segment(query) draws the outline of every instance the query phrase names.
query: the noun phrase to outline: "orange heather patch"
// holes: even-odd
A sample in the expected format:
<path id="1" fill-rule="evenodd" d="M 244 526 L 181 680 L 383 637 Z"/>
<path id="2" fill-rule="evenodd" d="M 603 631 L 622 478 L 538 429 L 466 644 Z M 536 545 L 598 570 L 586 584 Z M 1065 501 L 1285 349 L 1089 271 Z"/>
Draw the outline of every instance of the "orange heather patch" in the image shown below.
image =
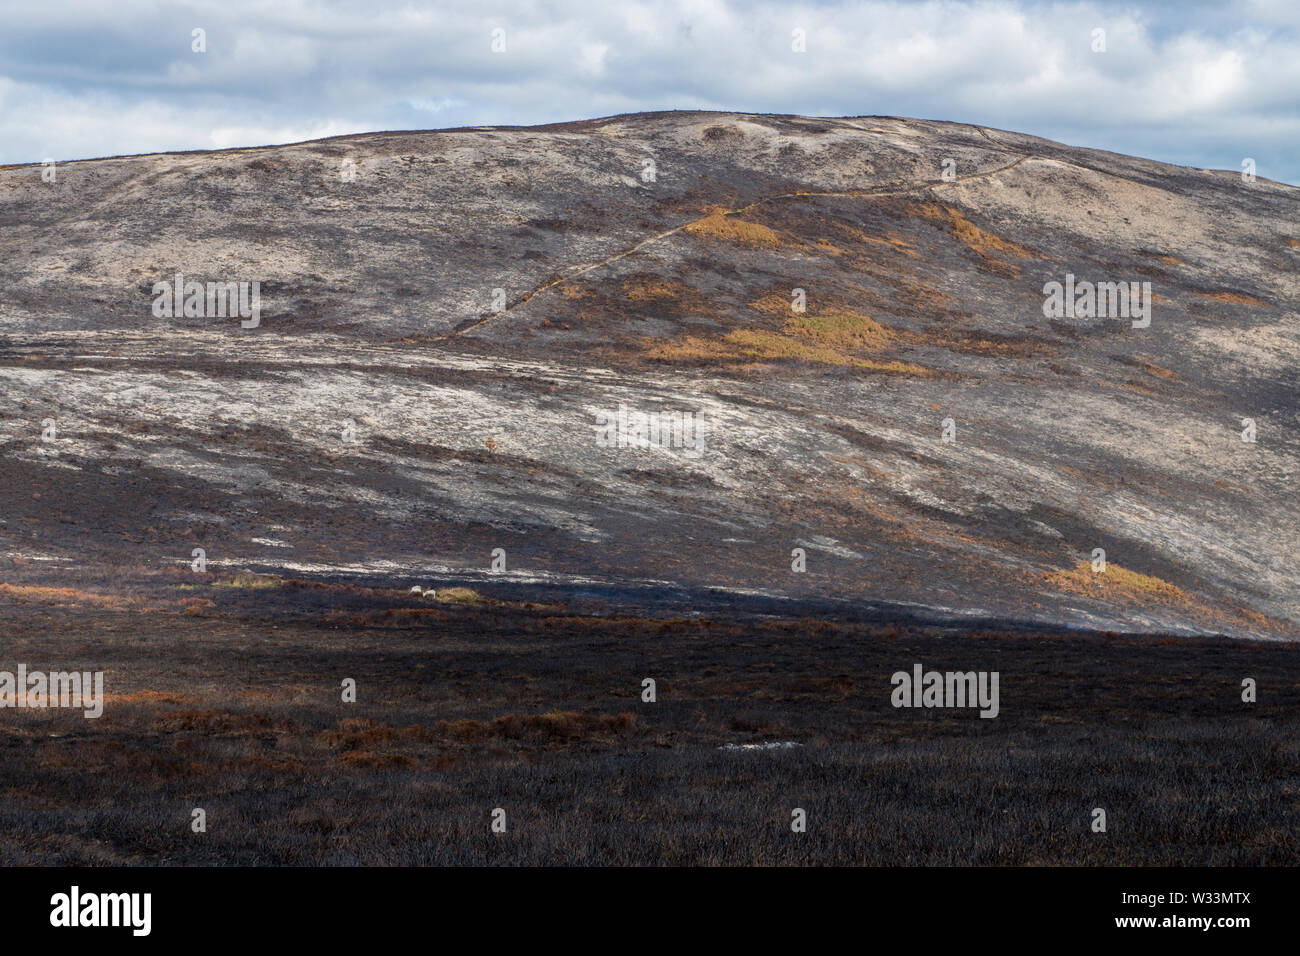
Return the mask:
<path id="1" fill-rule="evenodd" d="M 76 605 L 88 605 L 110 609 L 133 608 L 143 611 L 143 600 L 139 598 L 105 595 L 73 588 L 15 585 L 0 582 L 0 597 L 7 597 L 18 601 L 51 604 Z"/>
<path id="2" fill-rule="evenodd" d="M 750 303 L 750 307 L 761 313 L 776 317 L 783 317 L 792 313 L 791 299 L 782 294 L 774 292 L 769 293 Z"/>
<path id="3" fill-rule="evenodd" d="M 1198 296 L 1220 302 L 1235 304 L 1271 307 L 1270 303 L 1251 295 L 1241 293 L 1225 291 L 1217 292 L 1196 292 Z"/>
<path id="4" fill-rule="evenodd" d="M 915 244 L 903 238 L 901 234 L 892 231 L 885 233 L 884 237 L 874 236 L 861 229 L 843 224 L 836 224 L 835 228 L 838 233 L 856 242 L 882 247 L 910 258 L 917 258 L 918 254 Z"/>
<path id="5" fill-rule="evenodd" d="M 786 331 L 815 344 L 832 348 L 869 349 L 879 349 L 888 344 L 892 338 L 890 331 L 869 317 L 851 312 L 836 312 L 828 314 L 813 315 L 808 313 L 794 314 L 787 324 Z"/>
<path id="6" fill-rule="evenodd" d="M 1046 573 L 1041 576 L 1045 582 L 1065 592 L 1112 599 L 1127 598 L 1138 601 L 1153 600 L 1162 603 L 1175 602 L 1189 604 L 1196 603 L 1192 595 L 1176 586 L 1155 577 L 1130 571 L 1112 563 L 1107 564 L 1105 571 L 1094 572 L 1089 562 L 1081 561 L 1072 569 Z"/>
<path id="7" fill-rule="evenodd" d="M 621 284 L 624 296 L 631 301 L 640 302 L 670 300 L 676 300 L 697 295 L 697 291 L 677 280 L 637 276 L 625 279 Z"/>
<path id="8" fill-rule="evenodd" d="M 1140 368 L 1148 374 L 1167 380 L 1178 380 L 1179 376 L 1175 372 L 1158 365 L 1153 362 L 1146 356 L 1139 355 L 1134 357 Z"/>
<path id="9" fill-rule="evenodd" d="M 188 703 L 192 699 L 177 693 L 148 690 L 140 690 L 126 693 L 105 693 L 103 696 L 105 704 L 159 704 L 180 705 Z"/>
<path id="10" fill-rule="evenodd" d="M 722 210 L 718 210 L 686 226 L 685 231 L 695 236 L 719 239 L 743 245 L 758 246 L 772 246 L 781 243 L 778 234 L 766 226 L 742 220 Z"/>
<path id="11" fill-rule="evenodd" d="M 952 207 L 936 203 L 910 203 L 909 211 L 924 218 L 945 223 L 952 231 L 958 240 L 985 259 L 1005 268 L 1015 268 L 998 260 L 997 255 L 1010 255 L 1020 259 L 1043 258 L 1039 254 L 1016 243 L 984 230 L 968 220 L 960 211 Z"/>

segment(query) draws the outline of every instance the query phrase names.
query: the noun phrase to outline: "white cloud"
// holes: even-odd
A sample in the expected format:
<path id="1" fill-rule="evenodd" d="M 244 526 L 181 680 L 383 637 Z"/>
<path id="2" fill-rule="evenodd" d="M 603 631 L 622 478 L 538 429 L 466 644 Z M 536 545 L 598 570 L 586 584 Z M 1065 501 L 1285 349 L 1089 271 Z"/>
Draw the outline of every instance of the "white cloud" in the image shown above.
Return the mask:
<path id="1" fill-rule="evenodd" d="M 1235 168 L 1244 154 L 1258 157 L 1262 176 L 1300 180 L 1296 100 L 1300 77 L 1300 20 L 1289 3 L 1258 0 L 1236 4 L 1041 3 L 1037 0 L 783 3 L 770 0 L 626 0 L 611 6 L 576 0 L 450 6 L 436 10 L 385 0 L 310 0 L 196 3 L 183 7 L 145 0 L 72 0 L 8 12 L 0 43 L 0 118 L 0 162 L 133 151 L 248 145 L 339 131 L 398 128 L 440 121 L 460 125 L 550 122 L 641 109 L 712 107 L 750 111 L 913 115 L 999 126 L 1157 158 Z M 507 29 L 507 53 L 492 54 L 489 34 L 496 25 Z M 807 30 L 807 53 L 792 52 L 789 36 L 796 25 Z M 208 53 L 190 52 L 190 29 L 207 30 Z M 1106 29 L 1107 51 L 1091 51 L 1092 29 Z"/>
<path id="2" fill-rule="evenodd" d="M 423 112 L 436 113 L 462 108 L 468 105 L 465 101 L 447 97 L 435 99 L 411 99 L 406 102 L 412 108 Z"/>
<path id="3" fill-rule="evenodd" d="M 224 149 L 245 146 L 251 143 L 274 144 L 285 144 L 368 131 L 353 125 L 332 121 L 307 126 L 233 126 L 213 128 L 209 134 L 209 143 L 211 148 Z"/>

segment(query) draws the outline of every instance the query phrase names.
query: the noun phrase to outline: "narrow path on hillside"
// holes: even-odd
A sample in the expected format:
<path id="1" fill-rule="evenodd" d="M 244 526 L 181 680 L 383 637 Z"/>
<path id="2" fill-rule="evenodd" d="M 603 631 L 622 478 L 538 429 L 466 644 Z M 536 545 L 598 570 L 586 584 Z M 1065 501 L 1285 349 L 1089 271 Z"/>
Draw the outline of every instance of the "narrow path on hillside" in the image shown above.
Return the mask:
<path id="1" fill-rule="evenodd" d="M 741 215 L 759 206 L 782 200 L 818 197 L 845 198 L 872 198 L 908 195 L 919 191 L 953 186 L 975 179 L 992 176 L 1015 168 L 1033 157 L 1027 153 L 1012 162 L 996 168 L 959 176 L 950 181 L 927 183 L 893 184 L 871 189 L 828 191 L 798 191 L 763 197 L 744 206 L 722 212 L 723 216 Z M 566 274 L 536 287 L 502 310 L 462 324 L 450 332 L 438 337 L 437 341 L 453 338 L 518 309 L 540 293 L 632 255 L 649 245 L 673 236 L 701 220 L 696 219 L 651 236 L 626 249 L 593 263 L 571 267 Z"/>

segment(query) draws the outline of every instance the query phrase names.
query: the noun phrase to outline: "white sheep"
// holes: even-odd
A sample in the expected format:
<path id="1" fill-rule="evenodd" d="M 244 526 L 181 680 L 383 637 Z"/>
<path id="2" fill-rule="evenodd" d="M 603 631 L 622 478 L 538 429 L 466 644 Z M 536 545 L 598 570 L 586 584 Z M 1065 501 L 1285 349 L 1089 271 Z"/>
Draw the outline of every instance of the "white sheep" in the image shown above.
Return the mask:
<path id="1" fill-rule="evenodd" d="M 437 598 L 437 592 L 434 588 L 430 588 L 423 591 L 423 596 L 425 600 L 433 600 Z"/>
<path id="2" fill-rule="evenodd" d="M 409 589 L 409 593 L 418 595 L 422 593 L 422 588 L 418 585 L 413 586 Z"/>

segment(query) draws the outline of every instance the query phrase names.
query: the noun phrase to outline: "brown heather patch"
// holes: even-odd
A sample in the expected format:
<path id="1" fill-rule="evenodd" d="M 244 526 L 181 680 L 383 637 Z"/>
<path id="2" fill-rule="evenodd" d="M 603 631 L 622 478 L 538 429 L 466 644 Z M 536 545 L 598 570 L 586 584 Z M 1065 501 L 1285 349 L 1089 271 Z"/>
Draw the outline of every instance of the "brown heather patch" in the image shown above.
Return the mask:
<path id="1" fill-rule="evenodd" d="M 715 211 L 741 208 L 752 202 L 752 197 L 742 196 L 734 185 L 705 174 L 681 196 L 675 199 L 664 199 L 656 203 L 656 209 L 665 216 L 670 217 L 681 215 L 705 216 Z"/>
<path id="2" fill-rule="evenodd" d="M 1166 380 L 1175 381 L 1180 377 L 1174 372 L 1157 365 L 1150 361 L 1144 358 L 1139 358 L 1138 362 L 1143 371 L 1149 374 Z"/>
<path id="3" fill-rule="evenodd" d="M 880 497 L 869 488 L 855 482 L 843 482 L 838 485 L 834 492 L 836 499 L 856 512 L 870 516 L 883 524 L 891 526 L 890 533 L 904 539 L 912 536 L 903 519 L 899 517 L 897 504 L 888 498 Z"/>
<path id="4" fill-rule="evenodd" d="M 437 589 L 436 600 L 443 603 L 466 604 L 478 604 L 489 603 L 487 599 L 475 590 L 465 587 L 450 587 Z"/>
<path id="5" fill-rule="evenodd" d="M 245 589 L 270 589 L 278 587 L 285 582 L 280 578 L 273 575 L 265 575 L 248 572 L 242 572 L 230 578 L 213 581 L 211 587 Z"/>
<path id="6" fill-rule="evenodd" d="M 883 274 L 877 270 L 876 277 L 893 289 L 896 299 L 916 311 L 927 315 L 949 308 L 953 302 L 952 297 L 926 282 L 897 275 Z"/>
<path id="7" fill-rule="evenodd" d="M 1057 355 L 1056 350 L 1042 340 L 1031 338 L 1017 338 L 987 334 L 983 335 L 972 331 L 959 331 L 949 334 L 944 331 L 933 338 L 933 344 L 952 351 L 989 357 L 1008 358 L 1025 358 Z"/>
<path id="8" fill-rule="evenodd" d="M 389 747 L 402 744 L 419 743 L 432 741 L 436 735 L 428 728 L 417 725 L 402 727 L 379 724 L 368 718 L 346 718 L 338 721 L 337 729 L 325 731 L 316 735 L 316 742 L 326 748 L 343 751 L 371 751 L 377 747 Z"/>
<path id="9" fill-rule="evenodd" d="M 638 275 L 625 278 L 620 285 L 624 296 L 630 301 L 639 302 L 651 302 L 667 300 L 677 300 L 698 295 L 697 291 L 677 280 L 648 275 Z"/>
<path id="10" fill-rule="evenodd" d="M 24 603 L 32 603 L 79 606 L 90 606 L 108 609 L 132 609 L 138 611 L 148 610 L 142 598 L 105 595 L 73 588 L 15 585 L 0 582 L 0 598 L 7 598 Z"/>
<path id="11" fill-rule="evenodd" d="M 1288 246 L 1295 247 L 1300 247 L 1300 239 L 1288 238 L 1285 241 Z"/>
<path id="12" fill-rule="evenodd" d="M 844 354 L 836 349 L 806 341 L 802 338 L 773 331 L 740 329 L 729 332 L 722 340 L 688 337 L 680 342 L 661 345 L 651 350 L 650 357 L 664 359 L 706 359 L 727 361 L 745 358 L 764 360 L 793 360 L 825 365 L 850 367 L 897 374 L 918 375 L 933 374 L 930 370 L 909 363 L 858 358 Z"/>
<path id="13" fill-rule="evenodd" d="M 932 550 L 938 548 L 951 553 L 954 557 L 969 552 L 963 545 L 985 545 L 983 540 L 953 532 L 938 522 L 917 516 L 902 518 L 896 501 L 887 492 L 883 493 L 857 480 L 830 485 L 829 491 L 836 501 L 859 515 L 864 515 L 880 523 L 872 532 L 882 541 L 905 543 L 911 547 L 920 545 Z"/>
<path id="14" fill-rule="evenodd" d="M 579 309 L 576 317 L 580 319 L 598 319 L 613 313 L 625 311 L 628 307 L 653 310 L 656 315 L 700 317 L 719 314 L 718 304 L 696 288 L 676 279 L 648 272 L 627 275 L 620 281 L 618 289 L 610 294 L 603 294 Z"/>
<path id="15" fill-rule="evenodd" d="M 847 309 L 816 314 L 791 312 L 789 300 L 774 292 L 764 295 L 749 304 L 759 313 L 774 317 L 785 317 L 785 324 L 781 331 L 758 329 L 733 329 L 720 338 L 689 336 L 675 342 L 655 344 L 648 353 L 650 358 L 672 360 L 703 360 L 737 362 L 747 359 L 762 361 L 792 360 L 824 365 L 851 367 L 898 374 L 925 375 L 932 372 L 919 366 L 899 361 L 860 358 L 848 352 L 883 350 L 899 337 L 894 331 L 866 316 Z"/>
<path id="16" fill-rule="evenodd" d="M 258 714 L 211 710 L 198 710 L 190 709 L 167 713 L 158 717 L 154 722 L 155 729 L 166 732 L 193 731 L 209 736 L 232 737 L 262 735 L 288 728 L 278 727 L 269 718 Z"/>
<path id="17" fill-rule="evenodd" d="M 997 271 L 1008 271 L 1012 274 L 1019 274 L 1019 268 L 998 258 L 1008 255 L 1021 259 L 1042 258 L 1040 254 L 989 232 L 973 224 L 958 209 L 938 203 L 911 203 L 908 208 L 910 213 L 946 225 L 960 242 L 979 255 Z"/>
<path id="18" fill-rule="evenodd" d="M 848 365 L 852 360 L 833 349 L 811 345 L 780 333 L 757 330 L 740 329 L 729 332 L 725 340 L 736 348 L 739 354 L 757 358 L 772 359 L 793 359 L 826 365 Z"/>
<path id="19" fill-rule="evenodd" d="M 884 248 L 893 253 L 900 254 L 910 258 L 918 258 L 918 253 L 915 244 L 905 239 L 901 234 L 892 231 L 886 232 L 883 237 L 871 235 L 861 229 L 843 224 L 837 223 L 832 225 L 839 236 L 856 242 Z"/>
<path id="20" fill-rule="evenodd" d="M 1041 574 L 1042 580 L 1063 592 L 1098 597 L 1108 600 L 1125 599 L 1141 602 L 1153 600 L 1160 603 L 1196 604 L 1195 598 L 1187 592 L 1158 578 L 1130 571 L 1108 562 L 1105 572 L 1094 572 L 1089 562 L 1081 561 L 1072 569 Z"/>
<path id="21" fill-rule="evenodd" d="M 1261 613 L 1248 608 L 1239 607 L 1230 610 L 1230 614 L 1238 621 L 1262 630 L 1289 634 L 1293 638 L 1300 638 L 1300 628 L 1293 622 Z"/>
<path id="22" fill-rule="evenodd" d="M 1087 484 L 1109 489 L 1117 488 L 1119 484 L 1116 479 L 1104 471 L 1091 472 L 1064 464 L 1057 464 L 1056 467 L 1059 471 L 1081 480 Z"/>
<path id="23" fill-rule="evenodd" d="M 1251 494 L 1253 493 L 1251 489 L 1223 480 L 1215 480 L 1213 483 L 1214 486 L 1221 489 Z"/>
<path id="24" fill-rule="evenodd" d="M 791 299 L 778 292 L 773 292 L 764 295 L 748 304 L 751 308 L 761 313 L 775 317 L 782 318 L 792 314 L 791 305 Z"/>
<path id="25" fill-rule="evenodd" d="M 699 336 L 687 336 L 676 341 L 664 343 L 656 341 L 646 354 L 652 359 L 675 361 L 704 361 L 725 362 L 736 361 L 742 358 L 742 353 L 730 343 L 730 335 L 726 338 L 710 338 Z M 771 336 L 776 333 L 763 333 Z"/>
<path id="26" fill-rule="evenodd" d="M 816 311 L 810 321 L 815 321 L 818 315 L 828 316 L 835 315 L 857 316 L 868 324 L 876 322 L 858 311 L 864 303 L 887 310 L 901 302 L 920 312 L 941 312 L 953 304 L 953 297 L 931 285 L 893 272 L 886 272 L 878 277 L 894 292 L 891 298 L 854 284 L 843 284 L 838 293 L 819 293 L 816 297 Z M 773 290 L 750 302 L 749 307 L 763 315 L 789 322 L 798 314 L 790 311 L 790 299 L 785 290 Z M 895 342 L 907 342 L 910 338 L 906 333 L 875 324 L 885 336 Z M 880 271 L 873 262 L 869 271 Z"/>
<path id="27" fill-rule="evenodd" d="M 207 599 L 199 598 L 192 598 L 184 601 L 182 613 L 187 616 L 203 616 L 207 614 L 208 609 L 215 608 L 215 602 Z"/>
<path id="28" fill-rule="evenodd" d="M 435 607 L 405 607 L 380 609 L 365 611 L 329 610 L 324 613 L 321 620 L 335 627 L 353 627 L 357 628 L 374 626 L 389 627 L 412 623 L 418 623 L 428 620 L 440 620 L 446 617 L 449 612 Z"/>
<path id="29" fill-rule="evenodd" d="M 1148 396 L 1157 397 L 1164 394 L 1151 383 L 1133 379 L 1118 383 L 1117 387 L 1123 389 L 1140 393 Z"/>
<path id="30" fill-rule="evenodd" d="M 141 690 L 133 692 L 117 693 L 104 693 L 104 704 L 157 704 L 180 705 L 190 702 L 191 698 L 177 693 L 148 690 Z"/>
<path id="31" fill-rule="evenodd" d="M 854 367 L 868 370 L 895 374 L 917 376 L 928 376 L 936 374 L 933 370 L 915 364 L 895 360 L 879 361 L 867 359 L 853 361 Z"/>
<path id="32" fill-rule="evenodd" d="M 553 288 L 568 299 L 578 301 L 597 298 L 597 290 L 588 283 L 563 280 Z"/>
<path id="33" fill-rule="evenodd" d="M 774 246 L 780 244 L 780 239 L 777 233 L 766 226 L 741 220 L 723 210 L 717 210 L 706 216 L 687 225 L 684 231 L 702 238 L 714 238 L 743 245 L 756 246 Z"/>
<path id="34" fill-rule="evenodd" d="M 827 314 L 815 315 L 807 313 L 792 315 L 787 324 L 787 330 L 802 338 L 818 345 L 839 349 L 880 349 L 889 344 L 893 337 L 885 327 L 866 316 L 850 312 L 838 312 Z"/>
<path id="35" fill-rule="evenodd" d="M 453 619 L 456 613 L 448 605 L 484 606 L 542 612 L 565 611 L 565 605 L 557 603 L 503 601 L 489 598 L 467 588 L 439 590 L 439 596 L 433 605 L 386 608 L 356 611 L 338 609 L 325 611 L 320 620 L 336 627 L 396 627 Z M 448 597 L 443 597 L 444 591 L 452 592 Z M 404 591 L 399 597 L 410 597 Z"/>
<path id="36" fill-rule="evenodd" d="M 326 592 L 332 594 L 368 598 L 407 598 L 411 596 L 405 588 L 380 587 L 292 578 L 282 578 L 279 585 L 285 588 Z"/>
<path id="37" fill-rule="evenodd" d="M 1248 305 L 1264 307 L 1271 307 L 1270 303 L 1251 295 L 1242 293 L 1226 291 L 1218 291 L 1214 292 L 1197 292 L 1196 295 L 1215 301 L 1233 304 Z"/>

